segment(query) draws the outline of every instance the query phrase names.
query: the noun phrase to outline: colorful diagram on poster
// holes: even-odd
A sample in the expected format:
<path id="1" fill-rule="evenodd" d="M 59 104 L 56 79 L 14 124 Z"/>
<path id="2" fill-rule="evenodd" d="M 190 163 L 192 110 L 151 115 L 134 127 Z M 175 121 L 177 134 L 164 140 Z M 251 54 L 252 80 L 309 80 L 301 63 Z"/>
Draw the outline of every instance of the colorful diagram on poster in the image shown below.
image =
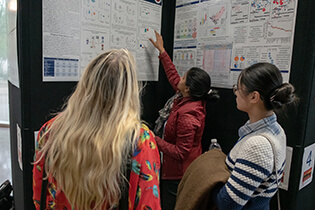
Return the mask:
<path id="1" fill-rule="evenodd" d="M 197 20 L 195 17 L 194 19 L 188 20 L 186 20 L 182 21 L 175 25 L 175 38 L 178 39 L 195 38 L 196 38 L 197 34 Z"/>
<path id="2" fill-rule="evenodd" d="M 296 2 L 295 0 L 273 0 L 272 9 L 272 18 L 293 18 L 294 16 L 294 14 Z"/>
<path id="3" fill-rule="evenodd" d="M 250 21 L 252 22 L 256 21 L 260 21 L 269 19 L 270 12 L 271 8 L 271 1 L 273 0 L 252 0 L 251 2 L 250 9 L 251 7 L 250 14 Z"/>

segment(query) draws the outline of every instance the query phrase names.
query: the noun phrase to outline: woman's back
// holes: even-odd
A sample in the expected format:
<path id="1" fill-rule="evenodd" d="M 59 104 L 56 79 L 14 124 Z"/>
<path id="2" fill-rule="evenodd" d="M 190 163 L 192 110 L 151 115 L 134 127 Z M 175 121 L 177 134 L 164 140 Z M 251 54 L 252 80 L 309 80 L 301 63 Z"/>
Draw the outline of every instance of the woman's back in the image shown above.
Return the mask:
<path id="1" fill-rule="evenodd" d="M 70 205 L 80 209 L 104 209 L 104 207 L 113 207 L 118 204 L 123 191 L 127 186 L 124 174 L 127 169 L 127 164 L 130 154 L 136 148 L 141 129 L 139 89 L 135 62 L 131 53 L 123 49 L 117 50 L 113 49 L 98 56 L 87 66 L 74 92 L 69 99 L 64 109 L 44 130 L 44 134 L 39 135 L 39 143 L 45 142 L 37 153 L 36 162 L 45 161 L 45 172 L 58 183 L 55 187 L 56 191 L 52 193 L 52 197 L 62 191 Z M 34 191 L 39 191 L 38 186 L 34 185 Z M 147 195 L 147 192 L 142 192 L 142 196 Z M 34 173 L 34 177 L 41 177 Z M 147 154 L 150 158 L 153 154 Z M 131 200 L 132 204 L 137 201 Z"/>
<path id="2" fill-rule="evenodd" d="M 142 206 L 150 207 L 152 209 L 160 209 L 159 175 L 160 165 L 159 154 L 153 134 L 145 124 L 141 124 L 140 134 L 137 142 L 137 146 L 131 160 L 131 170 L 129 182 L 131 187 L 128 190 L 128 201 L 135 201 L 129 203 L 129 209 L 136 209 Z M 69 203 L 64 193 L 58 187 L 57 181 L 51 175 L 48 177 L 47 198 L 46 205 L 48 209 L 74 209 Z M 33 170 L 33 198 L 36 209 L 39 209 L 40 205 L 41 190 L 44 161 L 42 158 L 40 161 L 35 163 Z M 37 156 L 41 149 L 48 139 L 49 133 L 46 133 L 55 118 L 44 124 L 40 130 L 36 141 L 35 150 Z M 146 191 L 146 193 L 140 193 L 142 192 Z"/>

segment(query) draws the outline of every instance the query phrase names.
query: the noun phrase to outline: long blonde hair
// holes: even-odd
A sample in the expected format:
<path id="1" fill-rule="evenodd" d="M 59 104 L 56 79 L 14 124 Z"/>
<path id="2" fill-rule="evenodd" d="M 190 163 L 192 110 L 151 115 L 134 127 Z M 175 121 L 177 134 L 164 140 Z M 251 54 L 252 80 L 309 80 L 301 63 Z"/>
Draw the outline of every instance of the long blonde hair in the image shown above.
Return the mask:
<path id="1" fill-rule="evenodd" d="M 135 62 L 131 53 L 126 50 L 122 49 L 120 50 L 112 50 L 100 55 L 91 62 L 87 67 L 73 94 L 70 98 L 65 109 L 56 118 L 49 130 L 49 138 L 42 150 L 42 154 L 46 154 L 46 171 L 56 179 L 58 186 L 64 193 L 71 205 L 79 209 L 100 209 L 105 207 L 103 205 L 111 207 L 119 202 L 121 194 L 120 184 L 123 176 L 122 172 L 126 170 L 126 158 L 134 146 L 140 130 L 140 112 L 139 89 L 136 72 Z"/>

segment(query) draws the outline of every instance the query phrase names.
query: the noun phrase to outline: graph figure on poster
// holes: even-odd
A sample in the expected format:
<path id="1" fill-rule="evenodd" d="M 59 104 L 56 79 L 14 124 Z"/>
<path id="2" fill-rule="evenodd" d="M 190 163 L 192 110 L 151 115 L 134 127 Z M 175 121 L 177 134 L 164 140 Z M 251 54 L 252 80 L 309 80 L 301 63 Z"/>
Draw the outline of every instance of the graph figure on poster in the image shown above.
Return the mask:
<path id="1" fill-rule="evenodd" d="M 196 52 L 194 50 L 190 50 L 185 49 L 181 50 L 174 50 L 174 57 L 173 62 L 179 74 L 180 75 L 184 75 L 187 70 L 195 66 L 196 66 L 195 63 Z"/>
<path id="2" fill-rule="evenodd" d="M 295 0 L 273 0 L 272 13 L 272 18 L 279 18 L 283 17 L 287 18 L 289 17 L 293 17 L 295 8 Z"/>
<path id="3" fill-rule="evenodd" d="M 240 56 L 235 56 L 234 59 L 234 63 L 233 67 L 237 69 L 246 67 L 244 66 L 245 64 L 245 56 L 243 55 Z"/>
<path id="4" fill-rule="evenodd" d="M 267 36 L 268 38 L 285 37 L 291 37 L 292 33 L 292 21 L 280 22 L 269 22 L 268 20 L 267 25 L 268 25 L 267 30 Z"/>

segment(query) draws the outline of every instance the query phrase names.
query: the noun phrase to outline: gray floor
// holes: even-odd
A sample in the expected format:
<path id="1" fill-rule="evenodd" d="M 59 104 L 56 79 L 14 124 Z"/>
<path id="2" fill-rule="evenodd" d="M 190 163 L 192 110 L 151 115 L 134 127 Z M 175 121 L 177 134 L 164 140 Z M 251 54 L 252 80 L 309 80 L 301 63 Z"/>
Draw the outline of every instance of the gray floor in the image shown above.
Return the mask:
<path id="1" fill-rule="evenodd" d="M 8 179 L 12 184 L 11 171 L 11 162 L 10 143 L 10 137 L 9 128 L 0 128 L 0 184 L 4 182 L 4 181 Z"/>

